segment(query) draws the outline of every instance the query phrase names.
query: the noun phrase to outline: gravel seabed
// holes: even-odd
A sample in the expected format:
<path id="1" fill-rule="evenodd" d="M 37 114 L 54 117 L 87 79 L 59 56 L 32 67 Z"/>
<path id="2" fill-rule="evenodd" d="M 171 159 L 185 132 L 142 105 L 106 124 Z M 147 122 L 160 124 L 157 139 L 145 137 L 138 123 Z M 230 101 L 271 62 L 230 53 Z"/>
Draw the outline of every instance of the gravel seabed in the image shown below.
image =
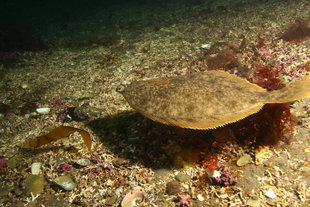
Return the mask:
<path id="1" fill-rule="evenodd" d="M 310 39 L 296 43 L 283 41 L 280 37 L 290 23 L 294 23 L 295 19 L 303 19 L 309 21 L 310 1 L 303 1 L 252 1 L 232 5 L 224 1 L 209 5 L 198 0 L 195 6 L 176 5 L 176 9 L 169 15 L 163 10 L 162 15 L 148 17 L 142 16 L 153 8 L 147 4 L 141 6 L 140 10 L 145 9 L 139 16 L 126 19 L 129 11 L 125 9 L 116 9 L 115 18 L 119 16 L 119 25 L 113 29 L 106 27 L 100 29 L 100 23 L 86 19 L 80 27 L 97 28 L 93 33 L 78 33 L 73 20 L 71 25 L 76 34 L 70 36 L 68 31 L 50 34 L 48 27 L 44 38 L 49 42 L 53 42 L 53 47 L 45 51 L 20 53 L 20 61 L 12 66 L 1 66 L 0 72 L 4 74 L 0 83 L 0 102 L 9 106 L 12 112 L 0 116 L 0 149 L 2 160 L 8 159 L 10 164 L 0 166 L 0 206 L 57 206 L 58 201 L 64 206 L 119 206 L 127 193 L 139 185 L 142 192 L 138 195 L 144 201 L 137 201 L 143 206 L 310 206 L 310 115 L 309 99 L 298 101 L 291 104 L 291 110 L 298 120 L 294 137 L 290 144 L 281 144 L 276 147 L 260 147 L 255 149 L 232 142 L 228 143 L 212 142 L 220 164 L 228 167 L 237 184 L 224 187 L 216 185 L 206 178 L 206 170 L 201 164 L 191 162 L 183 157 L 171 157 L 187 152 L 207 153 L 191 146 L 187 149 L 180 149 L 187 132 L 150 121 L 133 111 L 116 89 L 119 85 L 137 80 L 171 76 L 209 70 L 203 55 L 206 50 L 203 45 L 215 43 L 238 47 L 245 38 L 246 46 L 236 56 L 240 65 L 253 71 L 254 63 L 267 64 L 276 59 L 282 64 L 281 77 L 286 84 L 308 74 L 304 66 L 309 65 L 310 47 Z M 93 142 L 93 153 L 91 157 L 79 134 L 75 133 L 64 139 L 30 151 L 20 151 L 20 146 L 28 139 L 41 135 L 62 124 L 82 129 L 90 132 Z M 41 162 L 45 185 L 41 193 L 26 195 L 25 190 L 26 181 L 31 175 L 31 165 L 36 162 Z M 83 107 L 90 111 L 88 120 L 83 121 L 70 121 L 63 123 L 56 117 L 67 107 Z M 54 185 L 53 180 L 60 175 L 71 175 L 77 183 L 76 189 L 66 191 Z M 243 166 L 237 166 L 235 162 L 245 155 L 250 155 L 249 161 Z M 77 167 L 74 163 L 80 159 L 88 159 L 92 162 L 85 167 Z M 35 108 L 47 107 L 51 109 L 48 114 L 35 114 Z M 264 38 L 264 47 L 259 53 L 256 47 L 258 37 Z M 60 168 L 62 163 L 68 163 L 70 168 L 60 173 Z M 273 52 L 270 56 L 262 54 L 262 50 Z M 179 173 L 185 174 L 185 179 L 180 179 Z M 232 67 L 231 72 L 239 69 Z M 166 184 L 176 181 L 175 185 Z M 174 138 L 180 135 L 180 140 Z"/>

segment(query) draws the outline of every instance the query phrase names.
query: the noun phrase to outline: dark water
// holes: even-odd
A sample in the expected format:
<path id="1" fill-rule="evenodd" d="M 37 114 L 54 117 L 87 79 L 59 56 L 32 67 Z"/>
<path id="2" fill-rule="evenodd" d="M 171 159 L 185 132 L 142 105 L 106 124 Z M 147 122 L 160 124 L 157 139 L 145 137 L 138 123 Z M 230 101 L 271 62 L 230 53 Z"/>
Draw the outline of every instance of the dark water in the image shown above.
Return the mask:
<path id="1" fill-rule="evenodd" d="M 99 43 L 110 44 L 120 39 L 121 33 L 135 37 L 147 30 L 156 32 L 162 28 L 175 24 L 184 19 L 204 15 L 223 15 L 228 14 L 232 11 L 241 12 L 248 6 L 267 2 L 263 0 L 244 0 L 228 1 L 206 0 L 34 0 L 30 1 L 14 0 L 2 0 L 0 3 L 0 51 L 17 50 L 38 50 L 53 46 L 58 47 L 60 39 L 67 38 L 68 40 L 60 44 L 64 47 L 85 46 Z M 15 45 L 9 42 L 21 42 Z"/>
<path id="2" fill-rule="evenodd" d="M 0 4 L 0 26 L 1 30 L 0 35 L 0 50 L 36 50 L 42 47 L 40 41 L 44 42 L 48 41 L 53 43 L 62 37 L 69 36 L 74 36 L 71 38 L 78 38 L 75 36 L 82 35 L 81 39 L 85 38 L 85 34 L 96 34 L 94 39 L 98 38 L 102 40 L 102 36 L 107 36 L 108 41 L 113 41 L 112 36 L 116 36 L 121 31 L 127 30 L 129 32 L 143 32 L 143 30 L 150 28 L 155 31 L 161 28 L 178 22 L 178 19 L 186 18 L 198 14 L 193 14 L 193 8 L 203 5 L 210 5 L 210 13 L 212 13 L 211 5 L 216 3 L 216 0 L 34 0 L 30 1 L 10 0 L 2 0 Z M 20 42 L 38 41 L 33 49 L 28 46 L 6 45 L 10 38 L 14 40 L 20 40 Z M 226 12 L 226 7 L 217 7 L 222 12 Z M 100 32 L 101 38 L 97 37 Z"/>

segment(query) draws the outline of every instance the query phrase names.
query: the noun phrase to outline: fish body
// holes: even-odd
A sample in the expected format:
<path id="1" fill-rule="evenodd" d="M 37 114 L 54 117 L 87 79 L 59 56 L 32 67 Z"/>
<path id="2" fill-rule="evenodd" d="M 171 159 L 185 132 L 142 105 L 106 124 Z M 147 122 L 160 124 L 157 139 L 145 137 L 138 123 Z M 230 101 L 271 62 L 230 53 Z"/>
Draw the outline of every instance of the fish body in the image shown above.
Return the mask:
<path id="1" fill-rule="evenodd" d="M 295 83 L 288 84 L 288 86 L 282 89 L 274 91 L 267 91 L 255 84 L 251 83 L 244 79 L 223 71 L 207 71 L 181 76 L 154 79 L 134 82 L 126 86 L 120 91 L 127 101 L 136 111 L 153 120 L 164 124 L 186 128 L 199 129 L 206 129 L 215 128 L 230 123 L 235 122 L 259 111 L 262 106 L 267 103 L 285 103 L 305 98 L 310 96 L 310 75 Z"/>

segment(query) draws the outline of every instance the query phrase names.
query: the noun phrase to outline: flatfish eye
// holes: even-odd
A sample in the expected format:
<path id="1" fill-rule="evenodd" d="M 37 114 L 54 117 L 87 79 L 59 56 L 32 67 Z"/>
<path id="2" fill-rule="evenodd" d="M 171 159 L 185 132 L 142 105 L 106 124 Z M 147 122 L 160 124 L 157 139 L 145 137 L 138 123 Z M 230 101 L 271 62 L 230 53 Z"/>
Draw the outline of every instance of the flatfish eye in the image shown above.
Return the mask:
<path id="1" fill-rule="evenodd" d="M 125 85 L 122 84 L 120 85 L 116 88 L 116 91 L 120 93 L 124 92 L 125 88 Z"/>

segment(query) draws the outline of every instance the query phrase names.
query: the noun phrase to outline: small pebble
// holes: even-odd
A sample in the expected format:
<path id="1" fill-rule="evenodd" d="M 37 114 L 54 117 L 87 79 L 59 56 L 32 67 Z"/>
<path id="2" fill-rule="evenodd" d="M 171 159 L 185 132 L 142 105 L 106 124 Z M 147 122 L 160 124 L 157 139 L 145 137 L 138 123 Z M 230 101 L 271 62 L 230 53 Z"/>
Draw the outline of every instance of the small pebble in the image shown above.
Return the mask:
<path id="1" fill-rule="evenodd" d="M 200 46 L 202 48 L 208 50 L 211 48 L 214 43 L 213 42 L 209 42 L 211 43 L 204 44 Z"/>
<path id="2" fill-rule="evenodd" d="M 29 88 L 29 84 L 25 83 L 23 83 L 20 87 L 23 89 L 28 89 Z"/>
<path id="3" fill-rule="evenodd" d="M 184 182 L 189 181 L 191 177 L 188 175 L 184 173 L 179 173 L 175 176 L 176 180 L 178 180 L 180 182 Z"/>
<path id="4" fill-rule="evenodd" d="M 116 196 L 119 198 L 123 192 L 123 189 L 124 188 L 120 187 L 116 189 L 115 192 Z"/>
<path id="5" fill-rule="evenodd" d="M 244 166 L 250 163 L 251 161 L 251 156 L 248 154 L 244 154 L 243 156 L 238 159 L 236 164 L 238 165 L 236 166 L 242 167 L 240 166 Z"/>
<path id="6" fill-rule="evenodd" d="M 60 176 L 54 179 L 54 182 L 61 187 L 66 190 L 71 190 L 77 187 L 77 185 L 73 177 L 69 176 L 65 176 L 67 175 L 63 176 Z"/>
<path id="7" fill-rule="evenodd" d="M 86 159 L 80 159 L 77 161 L 76 162 L 78 165 L 83 167 L 87 166 L 91 163 L 90 160 Z"/>
<path id="8" fill-rule="evenodd" d="M 50 112 L 50 108 L 37 108 L 36 111 L 40 114 L 44 114 L 45 115 L 49 113 Z"/>
<path id="9" fill-rule="evenodd" d="M 204 201 L 204 197 L 203 196 L 199 194 L 198 196 L 197 194 L 197 199 L 200 201 Z"/>
<path id="10" fill-rule="evenodd" d="M 32 164 L 31 169 L 31 173 L 34 175 L 38 175 L 42 173 L 42 163 L 40 162 L 36 162 Z"/>
<path id="11" fill-rule="evenodd" d="M 181 183 L 175 180 L 168 182 L 166 186 L 166 194 L 169 195 L 175 195 L 179 193 L 181 193 L 182 189 L 182 187 Z"/>
<path id="12" fill-rule="evenodd" d="M 276 196 L 273 190 L 271 189 L 269 189 L 265 194 L 267 197 L 272 199 L 276 198 Z"/>
<path id="13" fill-rule="evenodd" d="M 213 174 L 210 174 L 208 173 L 211 178 L 216 178 L 221 177 L 221 173 L 219 171 L 215 170 L 214 170 Z"/>

